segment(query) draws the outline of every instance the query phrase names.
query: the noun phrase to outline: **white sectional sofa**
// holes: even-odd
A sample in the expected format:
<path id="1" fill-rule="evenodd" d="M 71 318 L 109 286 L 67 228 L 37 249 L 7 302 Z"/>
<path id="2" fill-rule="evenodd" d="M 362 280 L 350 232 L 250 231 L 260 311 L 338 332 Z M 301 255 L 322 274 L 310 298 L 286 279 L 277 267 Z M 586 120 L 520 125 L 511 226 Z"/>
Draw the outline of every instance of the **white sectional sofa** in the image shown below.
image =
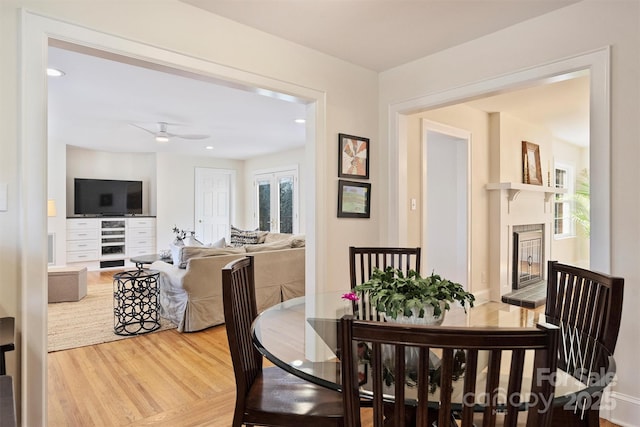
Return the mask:
<path id="1" fill-rule="evenodd" d="M 259 311 L 288 299 L 304 295 L 305 289 L 305 256 L 304 240 L 289 239 L 235 248 L 207 248 L 185 247 L 179 257 L 181 262 L 176 266 L 162 261 L 154 262 L 150 268 L 160 272 L 160 293 L 161 315 L 175 324 L 180 332 L 193 332 L 224 323 L 222 296 L 222 268 L 232 261 L 247 255 L 254 257 L 257 307 Z M 185 267 L 180 269 L 180 263 Z"/>

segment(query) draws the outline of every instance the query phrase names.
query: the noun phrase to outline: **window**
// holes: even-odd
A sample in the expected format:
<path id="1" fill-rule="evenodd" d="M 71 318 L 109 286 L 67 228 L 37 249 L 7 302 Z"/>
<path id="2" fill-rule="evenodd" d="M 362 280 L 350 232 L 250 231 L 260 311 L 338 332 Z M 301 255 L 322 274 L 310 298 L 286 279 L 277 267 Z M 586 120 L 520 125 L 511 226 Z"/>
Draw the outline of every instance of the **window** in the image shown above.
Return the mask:
<path id="1" fill-rule="evenodd" d="M 256 173 L 254 180 L 256 191 L 256 205 L 255 216 L 258 228 L 263 231 L 286 233 L 298 233 L 298 172 L 297 168 L 291 168 L 265 173 Z"/>
<path id="2" fill-rule="evenodd" d="M 575 236 L 575 227 L 572 218 L 574 186 L 575 177 L 574 170 L 572 166 L 556 163 L 555 168 L 555 184 L 556 188 L 568 190 L 564 193 L 559 193 L 555 195 L 554 210 L 554 237 L 559 238 L 570 237 Z"/>

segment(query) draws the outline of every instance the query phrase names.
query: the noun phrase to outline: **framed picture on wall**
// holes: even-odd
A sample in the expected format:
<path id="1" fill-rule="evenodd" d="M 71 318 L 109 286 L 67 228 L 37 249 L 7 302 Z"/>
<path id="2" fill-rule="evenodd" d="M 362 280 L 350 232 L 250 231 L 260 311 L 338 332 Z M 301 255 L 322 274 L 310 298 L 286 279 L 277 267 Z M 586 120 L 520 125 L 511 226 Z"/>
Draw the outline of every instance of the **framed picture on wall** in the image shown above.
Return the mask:
<path id="1" fill-rule="evenodd" d="M 542 174 L 540 162 L 540 154 L 538 145 L 527 141 L 522 141 L 523 174 L 523 183 L 537 185 L 542 185 Z"/>
<path id="2" fill-rule="evenodd" d="M 371 184 L 369 183 L 339 180 L 338 195 L 338 209 L 337 216 L 344 218 L 370 218 L 370 200 Z"/>
<path id="3" fill-rule="evenodd" d="M 340 133 L 339 136 L 339 155 L 338 176 L 348 178 L 365 179 L 369 179 L 369 139 Z"/>

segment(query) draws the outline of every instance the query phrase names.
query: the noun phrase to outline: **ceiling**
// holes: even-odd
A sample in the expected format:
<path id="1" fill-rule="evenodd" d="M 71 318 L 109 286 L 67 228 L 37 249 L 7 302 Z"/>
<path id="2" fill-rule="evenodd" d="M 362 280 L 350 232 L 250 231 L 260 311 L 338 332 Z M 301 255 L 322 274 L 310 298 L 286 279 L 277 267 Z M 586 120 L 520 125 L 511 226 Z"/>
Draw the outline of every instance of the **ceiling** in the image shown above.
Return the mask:
<path id="1" fill-rule="evenodd" d="M 112 152 L 169 152 L 221 158 L 244 159 L 305 146 L 305 125 L 293 121 L 305 117 L 306 106 L 295 102 L 223 85 L 210 81 L 160 70 L 149 64 L 134 64 L 103 53 L 81 52 L 69 45 L 49 48 L 49 66 L 63 70 L 67 74 L 60 78 L 49 78 L 49 139 L 70 145 Z M 501 0 L 442 1 L 436 0 L 410 1 L 343 1 L 249 0 L 242 1 L 202 0 L 182 0 L 246 24 L 373 69 L 386 69 L 564 6 L 575 1 Z M 547 126 L 556 137 L 581 145 L 588 141 L 588 76 L 472 101 L 470 105 L 488 112 L 501 111 L 523 120 Z M 185 140 L 174 138 L 168 143 L 157 143 L 150 132 L 139 129 L 157 130 L 159 121 L 170 123 L 168 131 L 177 134 L 205 134 L 211 137 L 201 140 Z M 456 22 L 456 30 L 425 34 L 438 28 L 444 22 Z M 367 37 L 349 37 L 334 27 L 351 29 L 352 36 L 367 32 Z M 353 27 L 362 28 L 369 31 L 353 31 Z M 255 16 L 263 18 L 253 25 Z M 307 35 L 298 28 L 302 23 Z M 437 34 L 448 34 L 445 39 Z"/>
<path id="2" fill-rule="evenodd" d="M 513 91 L 464 103 L 470 106 L 488 112 L 502 112 L 528 123 L 537 124 L 549 130 L 555 138 L 578 146 L 585 147 L 589 145 L 590 80 L 588 70 L 556 77 L 553 82 L 544 82 L 534 87 Z"/>
<path id="3" fill-rule="evenodd" d="M 180 0 L 186 3 L 248 26 L 375 71 L 383 71 L 483 36 L 580 1 L 578 0 L 242 0 Z"/>
<path id="4" fill-rule="evenodd" d="M 122 152 L 169 152 L 221 158 L 243 159 L 305 146 L 305 124 L 294 123 L 296 119 L 303 119 L 307 113 L 304 105 L 225 86 L 201 79 L 192 78 L 55 47 L 49 47 L 49 66 L 66 72 L 63 77 L 48 79 L 49 112 L 49 139 L 69 145 L 103 151 Z M 141 129 L 158 130 L 158 122 L 167 122 L 169 133 L 211 135 L 203 140 L 188 140 L 173 138 L 167 143 L 158 143 L 152 134 Z"/>

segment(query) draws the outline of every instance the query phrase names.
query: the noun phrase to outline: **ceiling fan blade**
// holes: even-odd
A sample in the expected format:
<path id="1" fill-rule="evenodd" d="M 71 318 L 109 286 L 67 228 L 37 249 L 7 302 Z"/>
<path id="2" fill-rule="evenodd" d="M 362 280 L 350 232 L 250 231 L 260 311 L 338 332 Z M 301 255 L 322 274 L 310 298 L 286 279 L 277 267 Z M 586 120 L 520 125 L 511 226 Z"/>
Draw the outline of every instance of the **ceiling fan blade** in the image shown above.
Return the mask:
<path id="1" fill-rule="evenodd" d="M 210 135 L 198 134 L 168 134 L 172 137 L 180 138 L 182 139 L 197 140 L 206 139 L 210 137 Z"/>
<path id="2" fill-rule="evenodd" d="M 143 130 L 154 135 L 156 134 L 156 131 L 153 131 L 145 128 L 134 123 L 128 123 L 131 125 L 138 128 Z"/>

